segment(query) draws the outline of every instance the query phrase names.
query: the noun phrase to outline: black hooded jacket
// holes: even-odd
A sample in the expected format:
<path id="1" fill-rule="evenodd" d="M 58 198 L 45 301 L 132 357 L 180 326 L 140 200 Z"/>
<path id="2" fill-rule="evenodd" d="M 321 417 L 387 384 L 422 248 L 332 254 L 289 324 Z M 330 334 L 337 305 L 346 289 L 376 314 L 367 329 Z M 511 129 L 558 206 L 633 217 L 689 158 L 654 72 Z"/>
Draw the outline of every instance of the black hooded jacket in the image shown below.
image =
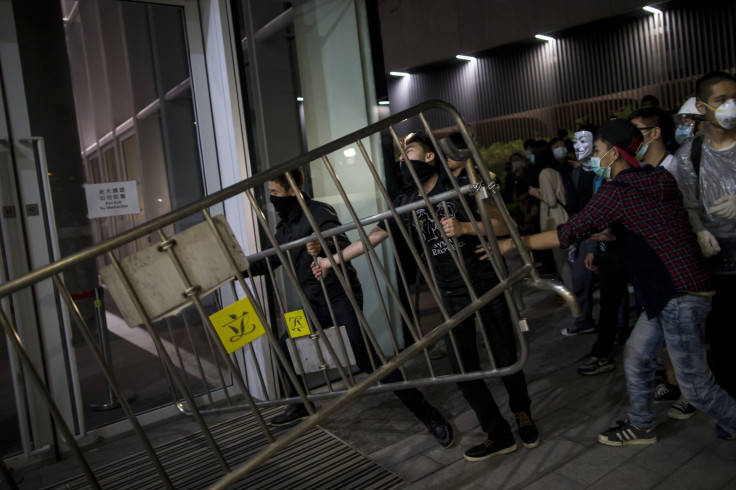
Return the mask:
<path id="1" fill-rule="evenodd" d="M 314 259 L 307 251 L 305 245 L 284 252 L 289 254 L 294 265 L 297 277 L 309 301 L 323 305 L 327 303 L 318 280 L 314 276 L 311 270 L 311 265 Z M 276 227 L 275 236 L 279 243 L 283 244 L 312 235 L 314 231 L 298 203 L 286 217 L 282 217 Z M 321 232 L 323 232 L 341 225 L 336 212 L 333 207 L 325 203 L 313 200 L 308 195 L 303 194 L 304 199 Z M 339 282 L 335 273 L 330 273 L 324 280 L 330 299 L 334 300 L 344 296 L 345 292 Z M 273 268 L 280 266 L 281 262 L 276 254 L 267 258 L 251 263 L 250 271 L 253 276 L 266 274 L 268 270 L 266 260 L 270 262 Z M 347 278 L 357 300 L 362 301 L 362 288 L 353 265 L 347 262 L 346 266 Z M 351 243 L 343 232 L 335 236 L 341 250 Z M 332 238 L 327 238 L 331 254 L 336 252 Z M 324 248 L 319 256 L 326 257 Z"/>

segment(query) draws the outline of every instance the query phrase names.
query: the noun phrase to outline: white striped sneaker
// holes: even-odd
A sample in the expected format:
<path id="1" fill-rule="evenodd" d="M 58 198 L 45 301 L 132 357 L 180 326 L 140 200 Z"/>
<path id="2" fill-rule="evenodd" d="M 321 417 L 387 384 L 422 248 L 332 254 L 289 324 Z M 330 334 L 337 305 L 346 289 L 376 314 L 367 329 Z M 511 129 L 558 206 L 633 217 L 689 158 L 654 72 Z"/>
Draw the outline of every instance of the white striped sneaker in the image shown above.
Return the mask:
<path id="1" fill-rule="evenodd" d="M 617 427 L 612 427 L 598 435 L 598 441 L 603 444 L 613 446 L 636 445 L 652 444 L 656 442 L 657 438 L 653 429 L 643 430 L 639 429 L 635 426 L 627 421 L 617 421 Z"/>

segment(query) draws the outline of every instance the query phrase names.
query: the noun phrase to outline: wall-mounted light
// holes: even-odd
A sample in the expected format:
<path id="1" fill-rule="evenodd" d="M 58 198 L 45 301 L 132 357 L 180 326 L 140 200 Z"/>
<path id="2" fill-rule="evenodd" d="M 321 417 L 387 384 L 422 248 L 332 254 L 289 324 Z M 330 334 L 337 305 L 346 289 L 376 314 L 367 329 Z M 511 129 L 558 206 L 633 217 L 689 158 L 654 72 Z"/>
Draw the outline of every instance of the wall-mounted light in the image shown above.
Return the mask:
<path id="1" fill-rule="evenodd" d="M 536 34 L 535 37 L 535 38 L 546 41 L 547 42 L 554 42 L 556 38 L 552 38 L 552 37 L 540 34 Z"/>
<path id="2" fill-rule="evenodd" d="M 406 77 L 410 76 L 410 74 L 405 72 L 391 71 L 389 74 L 393 76 L 402 77 Z"/>
<path id="3" fill-rule="evenodd" d="M 662 15 L 663 13 L 662 11 L 653 7 L 649 6 L 645 6 L 642 8 L 646 11 L 651 13 L 655 15 Z"/>
<path id="4" fill-rule="evenodd" d="M 304 98 L 303 100 L 303 97 L 299 96 L 298 98 L 297 96 L 297 101 L 299 102 L 303 102 Z"/>
<path id="5" fill-rule="evenodd" d="M 354 148 L 349 148 L 345 150 L 344 151 L 344 156 L 348 158 L 354 157 L 356 156 L 356 152 Z"/>
<path id="6" fill-rule="evenodd" d="M 477 58 L 465 55 L 456 55 L 456 58 L 460 60 L 469 61 L 476 61 L 477 59 Z"/>
<path id="7" fill-rule="evenodd" d="M 385 106 L 390 105 L 390 102 L 388 101 L 379 101 L 378 103 L 379 105 L 383 105 Z"/>

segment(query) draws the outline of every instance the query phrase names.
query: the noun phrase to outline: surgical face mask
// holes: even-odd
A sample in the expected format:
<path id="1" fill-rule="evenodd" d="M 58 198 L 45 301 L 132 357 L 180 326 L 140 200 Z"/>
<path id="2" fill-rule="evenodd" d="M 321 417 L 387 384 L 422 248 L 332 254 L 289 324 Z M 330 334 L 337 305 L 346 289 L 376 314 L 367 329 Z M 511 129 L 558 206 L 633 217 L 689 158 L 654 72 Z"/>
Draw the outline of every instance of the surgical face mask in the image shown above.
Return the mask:
<path id="1" fill-rule="evenodd" d="M 532 159 L 533 161 L 533 154 L 531 150 L 525 150 L 524 154 L 526 159 L 531 161 Z"/>
<path id="2" fill-rule="evenodd" d="M 553 154 L 556 160 L 563 160 L 566 156 L 567 155 L 567 151 L 566 147 L 557 147 L 553 149 Z"/>
<path id="3" fill-rule="evenodd" d="M 409 160 L 416 173 L 421 183 L 423 183 L 430 179 L 434 174 L 438 173 L 438 169 L 434 166 L 420 160 Z M 416 186 L 416 184 L 405 161 L 402 161 L 400 167 L 403 176 L 407 183 Z"/>
<path id="4" fill-rule="evenodd" d="M 677 143 L 681 145 L 686 139 L 690 137 L 692 130 L 693 126 L 689 124 L 683 125 L 678 125 L 675 132 L 675 139 Z"/>
<path id="5" fill-rule="evenodd" d="M 589 131 L 579 131 L 574 134 L 573 145 L 577 159 L 582 162 L 592 155 L 593 147 L 593 134 Z"/>
<path id="6" fill-rule="evenodd" d="M 734 99 L 730 99 L 715 109 L 715 117 L 719 125 L 724 129 L 729 130 L 736 127 L 736 102 Z"/>
<path id="7" fill-rule="evenodd" d="M 534 165 L 535 163 L 535 157 L 533 153 L 530 157 L 531 164 Z"/>
<path id="8" fill-rule="evenodd" d="M 614 149 L 612 148 L 601 157 L 597 157 L 593 156 L 590 159 L 590 165 L 591 169 L 595 174 L 603 179 L 610 179 L 611 173 L 612 161 L 609 166 L 605 167 L 601 167 L 601 161 L 603 157 L 604 157 Z"/>
<path id="9" fill-rule="evenodd" d="M 512 169 L 513 170 L 517 170 L 522 167 L 523 163 L 521 160 L 511 161 Z"/>
<path id="10" fill-rule="evenodd" d="M 641 145 L 635 155 L 636 159 L 642 161 L 649 147 L 650 143 L 646 143 Z M 654 128 L 642 134 L 645 136 L 645 137 L 654 130 Z"/>

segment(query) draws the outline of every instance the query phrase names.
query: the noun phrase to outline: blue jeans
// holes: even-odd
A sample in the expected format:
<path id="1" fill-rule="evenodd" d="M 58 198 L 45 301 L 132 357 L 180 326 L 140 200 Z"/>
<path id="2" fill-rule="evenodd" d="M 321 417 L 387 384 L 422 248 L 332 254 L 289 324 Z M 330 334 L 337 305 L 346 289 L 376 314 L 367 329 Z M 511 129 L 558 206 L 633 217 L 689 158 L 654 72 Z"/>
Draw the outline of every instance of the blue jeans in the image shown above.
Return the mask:
<path id="1" fill-rule="evenodd" d="M 655 381 L 655 371 L 654 358 L 666 344 L 682 395 L 694 406 L 714 418 L 717 423 L 730 433 L 736 433 L 736 401 L 716 383 L 707 365 L 704 341 L 704 323 L 710 309 L 711 297 L 686 294 L 671 299 L 656 317 L 649 319 L 645 312 L 641 314 L 626 344 L 624 356 L 624 366 L 630 403 L 628 414 L 629 421 L 639 428 L 645 430 L 654 427 L 655 415 L 653 396 Z"/>

